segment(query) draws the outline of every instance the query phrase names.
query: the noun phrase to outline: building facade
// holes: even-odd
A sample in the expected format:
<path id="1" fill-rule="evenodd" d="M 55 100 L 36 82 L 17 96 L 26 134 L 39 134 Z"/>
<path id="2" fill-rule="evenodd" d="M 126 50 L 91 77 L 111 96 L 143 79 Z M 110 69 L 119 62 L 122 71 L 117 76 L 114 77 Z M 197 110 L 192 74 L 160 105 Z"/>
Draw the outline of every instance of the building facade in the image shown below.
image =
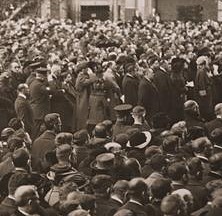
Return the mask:
<path id="1" fill-rule="evenodd" d="M 109 19 L 113 21 L 119 21 L 117 20 L 127 21 L 131 20 L 134 15 L 136 10 L 138 10 L 143 18 L 146 19 L 150 16 L 152 12 L 152 8 L 154 0 L 41 0 L 41 17 L 46 18 L 51 18 L 62 19 L 71 18 L 75 22 L 84 21 L 92 19 L 96 19 L 105 20 Z"/>
<path id="2" fill-rule="evenodd" d="M 159 13 L 162 20 L 192 20 L 197 21 L 210 19 L 222 21 L 222 0 L 41 0 L 41 16 L 44 18 L 49 18 L 64 19 L 69 18 L 73 20 L 74 22 L 85 21 L 92 19 L 108 20 L 116 21 L 120 20 L 125 21 L 130 21 L 134 15 L 136 10 L 139 11 L 143 19 L 149 19 L 152 15 L 153 8 Z"/>

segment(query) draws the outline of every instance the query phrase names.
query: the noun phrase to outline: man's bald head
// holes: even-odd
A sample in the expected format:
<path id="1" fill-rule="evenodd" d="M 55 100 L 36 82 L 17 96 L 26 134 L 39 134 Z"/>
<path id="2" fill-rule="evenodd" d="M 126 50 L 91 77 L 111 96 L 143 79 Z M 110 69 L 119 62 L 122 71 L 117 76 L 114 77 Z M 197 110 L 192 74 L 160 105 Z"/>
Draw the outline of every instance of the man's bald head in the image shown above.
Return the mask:
<path id="1" fill-rule="evenodd" d="M 38 196 L 37 192 L 35 188 L 35 186 L 31 185 L 23 185 L 25 186 L 21 186 L 17 188 L 14 195 L 16 203 L 19 207 L 23 207 L 29 204 L 29 202 L 34 200 L 38 200 L 39 197 Z"/>
<path id="2" fill-rule="evenodd" d="M 222 103 L 220 103 L 216 105 L 214 110 L 216 115 L 219 116 L 221 116 L 222 118 Z"/>

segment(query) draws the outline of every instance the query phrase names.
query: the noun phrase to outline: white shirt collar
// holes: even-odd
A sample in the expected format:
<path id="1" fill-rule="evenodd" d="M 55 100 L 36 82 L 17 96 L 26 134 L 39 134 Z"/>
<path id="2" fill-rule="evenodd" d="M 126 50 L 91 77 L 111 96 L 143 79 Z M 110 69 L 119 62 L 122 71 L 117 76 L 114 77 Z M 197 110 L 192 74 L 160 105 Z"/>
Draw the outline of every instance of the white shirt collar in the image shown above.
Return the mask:
<path id="1" fill-rule="evenodd" d="M 27 99 L 27 98 L 23 93 L 19 93 L 18 96 L 23 97 L 21 98 Z"/>
<path id="2" fill-rule="evenodd" d="M 38 214 L 28 214 L 28 213 L 23 211 L 21 207 L 18 207 L 18 211 L 24 215 L 27 216 L 41 216 Z"/>
<path id="3" fill-rule="evenodd" d="M 143 206 L 141 203 L 133 199 L 130 199 L 129 202 L 137 204 L 141 206 Z"/>
<path id="4" fill-rule="evenodd" d="M 8 195 L 8 198 L 12 200 L 15 200 L 14 196 L 10 195 Z"/>
<path id="5" fill-rule="evenodd" d="M 115 195 L 111 195 L 111 197 L 112 199 L 117 201 L 121 203 L 122 205 L 123 203 L 124 202 Z"/>
<path id="6" fill-rule="evenodd" d="M 222 119 L 222 116 L 219 115 L 215 116 L 219 119 Z"/>
<path id="7" fill-rule="evenodd" d="M 27 172 L 27 170 L 23 168 L 16 167 L 15 170 L 18 171 L 23 171 Z"/>

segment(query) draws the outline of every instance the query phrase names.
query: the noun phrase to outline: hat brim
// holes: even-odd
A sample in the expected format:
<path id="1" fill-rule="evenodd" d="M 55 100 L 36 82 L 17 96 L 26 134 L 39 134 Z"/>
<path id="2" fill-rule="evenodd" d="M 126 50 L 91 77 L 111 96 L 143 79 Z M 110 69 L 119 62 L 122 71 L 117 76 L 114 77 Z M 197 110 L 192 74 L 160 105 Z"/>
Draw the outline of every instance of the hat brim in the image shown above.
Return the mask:
<path id="1" fill-rule="evenodd" d="M 112 167 L 103 168 L 98 166 L 96 159 L 94 160 L 90 163 L 90 167 L 94 170 L 101 171 L 108 171 L 112 169 Z"/>
<path id="2" fill-rule="evenodd" d="M 146 131 L 145 131 L 141 133 L 144 133 L 146 137 L 146 141 L 143 143 L 139 145 L 135 146 L 131 146 L 129 140 L 126 146 L 129 148 L 133 148 L 142 149 L 146 147 L 150 142 L 152 138 L 152 136 L 150 132 Z"/>

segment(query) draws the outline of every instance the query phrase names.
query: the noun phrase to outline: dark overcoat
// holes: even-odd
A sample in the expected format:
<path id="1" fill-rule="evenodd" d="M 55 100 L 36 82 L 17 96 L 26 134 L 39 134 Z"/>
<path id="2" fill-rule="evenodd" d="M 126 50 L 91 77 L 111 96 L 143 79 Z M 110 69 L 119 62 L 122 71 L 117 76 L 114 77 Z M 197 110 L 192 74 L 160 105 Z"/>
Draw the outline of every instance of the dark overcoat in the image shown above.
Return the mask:
<path id="1" fill-rule="evenodd" d="M 195 83 L 195 87 L 197 95 L 197 100 L 199 104 L 200 108 L 200 112 L 202 117 L 208 120 L 210 120 L 210 116 L 212 116 L 213 110 L 213 99 L 212 92 L 212 82 L 211 78 L 207 75 L 207 71 L 205 70 L 198 70 L 196 77 Z M 206 91 L 206 95 L 204 96 L 200 96 L 200 91 Z"/>
<path id="2" fill-rule="evenodd" d="M 87 121 L 89 113 L 89 103 L 90 87 L 93 81 L 87 73 L 80 72 L 76 80 L 76 85 L 75 85 L 77 92 L 77 105 L 76 110 L 77 130 L 86 128 L 87 124 Z"/>
<path id="3" fill-rule="evenodd" d="M 139 80 L 135 77 L 129 74 L 126 74 L 123 79 L 122 84 L 122 90 L 125 97 L 125 103 L 130 104 L 133 106 L 136 106 L 138 101 L 138 92 Z"/>
<path id="4" fill-rule="evenodd" d="M 55 143 L 55 139 L 56 135 L 54 132 L 46 130 L 41 136 L 35 140 L 33 144 L 31 149 L 32 163 L 33 170 L 38 171 L 42 171 L 42 170 L 44 167 L 45 161 L 45 157 L 47 153 L 51 152 L 56 149 Z"/>
<path id="5" fill-rule="evenodd" d="M 168 73 L 167 72 L 160 69 L 159 69 L 155 71 L 154 80 L 155 81 L 153 81 L 157 88 L 159 93 L 160 107 L 160 111 L 165 113 L 168 114 L 170 113 L 172 106 L 172 85 L 170 77 Z"/>
<path id="6" fill-rule="evenodd" d="M 46 115 L 50 113 L 50 92 L 51 91 L 47 90 L 47 86 L 45 82 L 38 79 L 34 79 L 30 86 L 30 102 L 33 112 L 34 121 L 35 120 L 43 120 L 45 116 Z"/>
<path id="7" fill-rule="evenodd" d="M 142 106 L 146 109 L 146 118 L 148 122 L 149 122 L 154 115 L 160 111 L 160 107 L 159 94 L 157 89 L 154 83 L 145 78 L 142 78 L 139 85 L 138 94 L 138 104 Z"/>

